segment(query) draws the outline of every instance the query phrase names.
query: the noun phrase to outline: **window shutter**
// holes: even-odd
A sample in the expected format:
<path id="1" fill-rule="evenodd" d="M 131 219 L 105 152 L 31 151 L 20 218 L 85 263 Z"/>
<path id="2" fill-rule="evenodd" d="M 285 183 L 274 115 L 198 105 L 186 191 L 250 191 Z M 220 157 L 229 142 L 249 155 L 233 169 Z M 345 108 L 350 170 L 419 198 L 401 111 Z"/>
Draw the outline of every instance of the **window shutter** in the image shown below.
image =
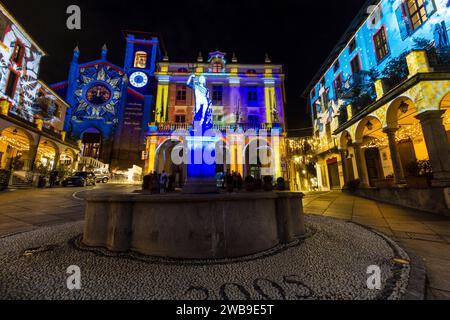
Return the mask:
<path id="1" fill-rule="evenodd" d="M 395 11 L 400 32 L 402 40 L 405 40 L 410 34 L 410 27 L 409 18 L 407 13 L 407 9 L 404 2 L 402 2 L 399 7 Z"/>
<path id="2" fill-rule="evenodd" d="M 436 6 L 434 0 L 424 0 L 424 3 L 428 18 L 436 12 Z"/>

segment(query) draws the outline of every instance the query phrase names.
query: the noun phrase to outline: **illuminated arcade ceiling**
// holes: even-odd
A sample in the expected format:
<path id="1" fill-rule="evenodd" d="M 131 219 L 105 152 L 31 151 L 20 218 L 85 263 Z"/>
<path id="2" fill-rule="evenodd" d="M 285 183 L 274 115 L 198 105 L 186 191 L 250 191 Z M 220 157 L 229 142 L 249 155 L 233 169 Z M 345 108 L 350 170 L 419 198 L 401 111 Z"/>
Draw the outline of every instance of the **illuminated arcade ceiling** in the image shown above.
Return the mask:
<path id="1" fill-rule="evenodd" d="M 28 137 L 22 132 L 19 130 L 12 128 L 8 128 L 3 131 L 0 135 L 0 142 L 12 147 L 12 148 L 22 152 L 26 152 L 30 150 L 30 141 Z"/>

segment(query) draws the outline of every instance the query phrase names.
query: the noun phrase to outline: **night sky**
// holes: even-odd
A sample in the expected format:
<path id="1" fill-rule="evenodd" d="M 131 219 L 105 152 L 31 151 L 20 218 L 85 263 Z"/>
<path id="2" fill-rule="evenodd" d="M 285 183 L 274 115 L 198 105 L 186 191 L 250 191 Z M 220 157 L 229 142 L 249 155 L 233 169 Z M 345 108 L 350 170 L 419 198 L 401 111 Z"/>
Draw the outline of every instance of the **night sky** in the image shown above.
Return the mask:
<path id="1" fill-rule="evenodd" d="M 228 53 L 230 59 L 232 52 L 236 53 L 240 63 L 263 63 L 267 51 L 273 62 L 285 65 L 287 100 L 287 114 L 289 131 L 310 126 L 306 108 L 306 101 L 300 96 L 366 0 L 328 0 L 324 1 L 286 0 L 227 0 L 223 1 L 211 0 L 193 0 L 189 1 L 171 0 L 122 1 L 90 0 L 0 0 L 35 39 L 50 55 L 43 60 L 40 77 L 49 84 L 66 79 L 73 49 L 78 44 L 81 49 L 81 62 L 99 59 L 102 44 L 107 43 L 109 50 L 109 60 L 118 65 L 123 65 L 125 41 L 120 30 L 137 30 L 161 33 L 171 62 L 195 61 L 200 50 L 206 58 L 208 52 L 220 50 Z M 72 4 L 78 4 L 82 10 L 82 31 L 71 31 L 66 28 L 66 8 Z"/>

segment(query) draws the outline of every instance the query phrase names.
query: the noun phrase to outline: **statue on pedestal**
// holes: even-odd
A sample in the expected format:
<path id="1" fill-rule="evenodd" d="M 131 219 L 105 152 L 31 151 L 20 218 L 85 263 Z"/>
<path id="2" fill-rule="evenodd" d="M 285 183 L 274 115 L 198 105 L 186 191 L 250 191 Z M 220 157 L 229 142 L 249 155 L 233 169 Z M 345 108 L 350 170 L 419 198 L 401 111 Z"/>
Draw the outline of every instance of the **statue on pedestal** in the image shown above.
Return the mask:
<path id="1" fill-rule="evenodd" d="M 188 79 L 187 86 L 193 89 L 195 94 L 195 108 L 194 123 L 200 124 L 203 131 L 202 134 L 213 128 L 213 104 L 210 97 L 210 93 L 206 85 L 206 78 L 203 76 L 198 77 L 194 74 Z"/>

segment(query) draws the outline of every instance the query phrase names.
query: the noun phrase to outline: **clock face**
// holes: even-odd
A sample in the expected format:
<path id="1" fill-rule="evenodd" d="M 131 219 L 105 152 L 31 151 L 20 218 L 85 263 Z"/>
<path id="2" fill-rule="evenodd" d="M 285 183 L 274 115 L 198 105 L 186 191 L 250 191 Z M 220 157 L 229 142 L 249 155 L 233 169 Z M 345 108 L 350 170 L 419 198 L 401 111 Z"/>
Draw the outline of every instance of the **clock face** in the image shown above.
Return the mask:
<path id="1" fill-rule="evenodd" d="M 104 105 L 110 101 L 111 99 L 111 90 L 105 86 L 97 84 L 89 88 L 86 94 L 86 100 L 93 105 L 98 105 L 96 106 Z"/>
<path id="2" fill-rule="evenodd" d="M 148 76 L 143 72 L 134 72 L 130 77 L 130 84 L 137 88 L 141 88 L 147 85 L 148 83 Z"/>

